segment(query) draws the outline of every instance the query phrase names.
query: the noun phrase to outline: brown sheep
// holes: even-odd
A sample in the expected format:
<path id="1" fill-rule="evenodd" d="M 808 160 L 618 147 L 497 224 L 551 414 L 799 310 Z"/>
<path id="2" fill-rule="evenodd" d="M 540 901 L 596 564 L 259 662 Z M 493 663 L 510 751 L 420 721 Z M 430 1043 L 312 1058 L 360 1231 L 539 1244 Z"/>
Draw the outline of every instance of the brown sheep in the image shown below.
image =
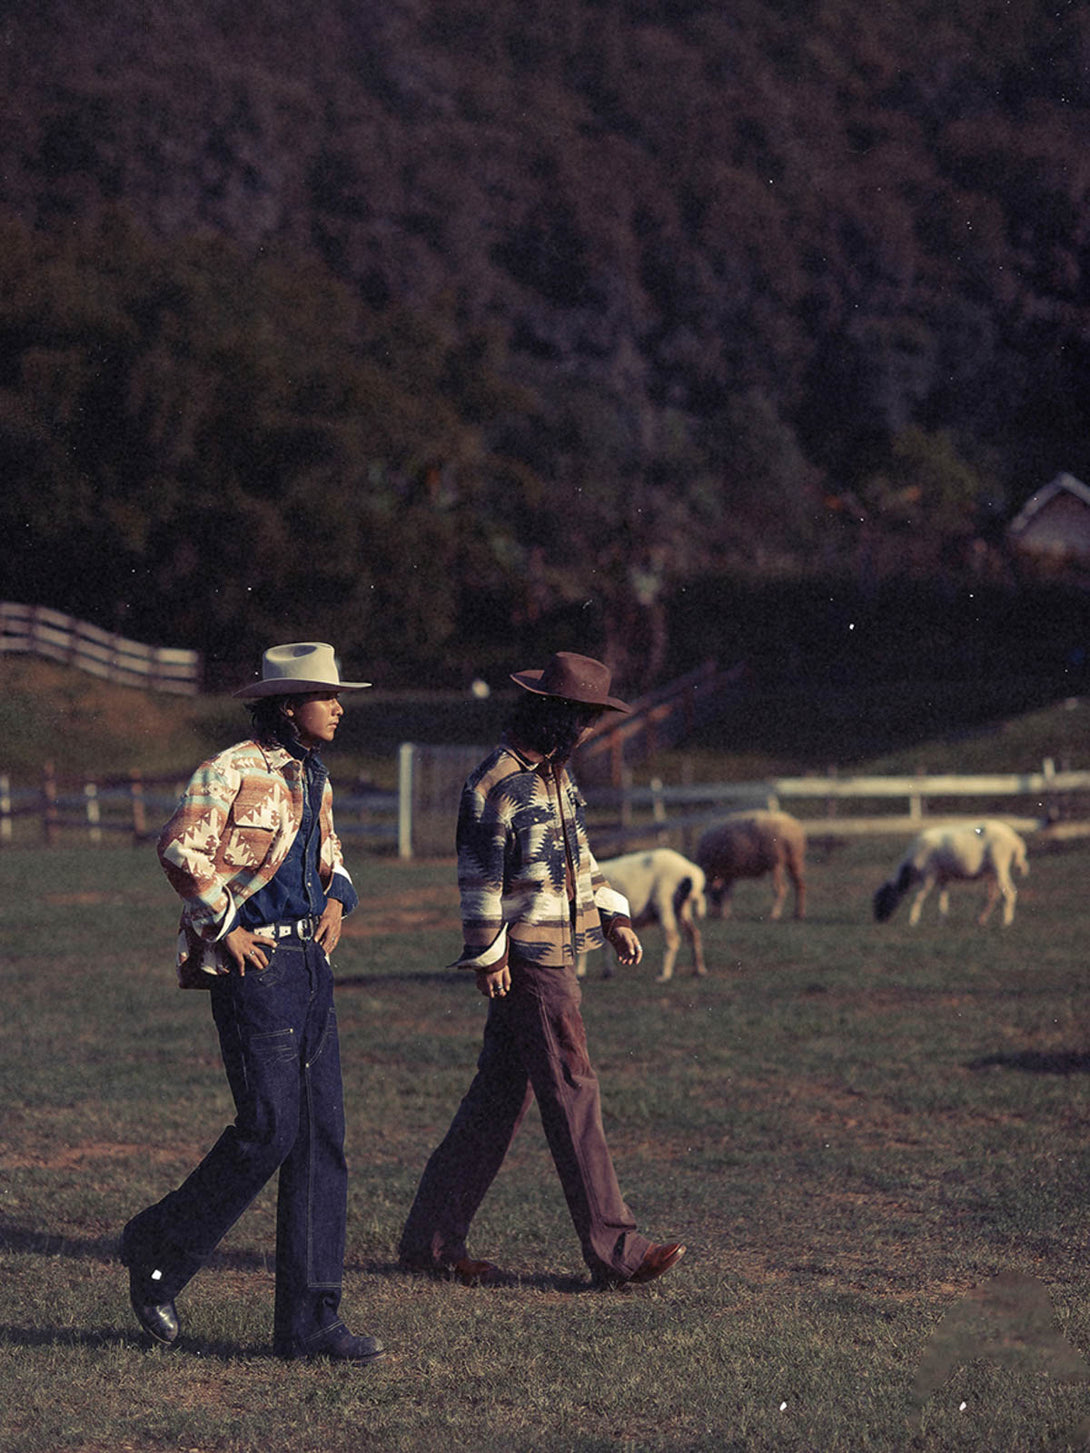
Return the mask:
<path id="1" fill-rule="evenodd" d="M 757 810 L 731 814 L 701 837 L 695 857 L 706 877 L 709 908 L 714 917 L 729 915 L 731 890 L 735 879 L 756 878 L 772 872 L 774 897 L 770 918 L 777 919 L 781 916 L 787 891 L 785 871 L 795 888 L 795 918 L 802 919 L 805 914 L 805 834 L 801 823 L 789 814 L 777 811 Z"/>

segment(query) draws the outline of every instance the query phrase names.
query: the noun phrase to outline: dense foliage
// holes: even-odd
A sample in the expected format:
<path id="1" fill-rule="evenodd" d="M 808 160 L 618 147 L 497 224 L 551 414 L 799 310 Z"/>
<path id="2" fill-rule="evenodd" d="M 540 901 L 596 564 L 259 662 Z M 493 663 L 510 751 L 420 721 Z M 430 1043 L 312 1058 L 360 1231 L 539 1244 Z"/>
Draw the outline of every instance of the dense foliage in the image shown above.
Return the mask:
<path id="1" fill-rule="evenodd" d="M 36 0 L 0 19 L 4 123 L 0 130 L 0 528 L 14 548 L 4 594 L 60 606 L 112 627 L 238 659 L 270 635 L 322 633 L 398 675 L 458 678 L 509 657 L 512 632 L 605 649 L 633 686 L 661 675 L 670 651 L 668 606 L 683 585 L 713 575 L 961 576 L 997 566 L 990 547 L 1010 510 L 1057 469 L 1090 470 L 1083 415 L 1088 377 L 1086 282 L 1090 12 L 1069 0 L 741 0 L 729 6 L 692 0 L 201 0 L 186 5 Z"/>

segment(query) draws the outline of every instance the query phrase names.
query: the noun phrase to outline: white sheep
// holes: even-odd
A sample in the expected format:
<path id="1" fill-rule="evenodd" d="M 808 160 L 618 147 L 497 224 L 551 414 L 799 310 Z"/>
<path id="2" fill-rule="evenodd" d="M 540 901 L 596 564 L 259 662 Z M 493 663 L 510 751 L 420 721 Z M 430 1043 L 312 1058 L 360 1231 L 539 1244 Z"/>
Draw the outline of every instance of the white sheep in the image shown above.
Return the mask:
<path id="1" fill-rule="evenodd" d="M 611 887 L 628 898 L 634 927 L 641 928 L 656 922 L 662 927 L 665 943 L 663 966 L 657 981 L 663 982 L 671 979 L 683 932 L 692 946 L 695 975 L 706 974 L 701 936 L 697 921 L 706 915 L 704 872 L 695 864 L 671 849 L 652 849 L 630 853 L 599 864 Z M 586 954 L 581 954 L 577 963 L 577 976 L 584 977 L 586 970 Z M 610 977 L 613 971 L 612 960 L 607 960 L 602 976 Z"/>
<path id="2" fill-rule="evenodd" d="M 777 920 L 782 912 L 787 891 L 785 871 L 795 888 L 795 918 L 804 918 L 806 897 L 805 864 L 806 837 L 802 824 L 790 814 L 777 811 L 758 810 L 731 814 L 704 834 L 697 845 L 696 860 L 705 873 L 709 907 L 716 916 L 729 915 L 731 890 L 736 879 L 757 878 L 772 872 L 774 898 L 770 917 Z"/>
<path id="3" fill-rule="evenodd" d="M 918 923 L 925 898 L 934 886 L 939 886 L 938 912 L 945 918 L 949 907 L 948 885 L 951 881 L 984 879 L 987 883 L 987 897 L 977 923 L 985 924 L 1000 896 L 1003 900 L 1002 924 L 1012 923 L 1017 895 L 1011 871 L 1014 867 L 1023 875 L 1029 872 L 1025 842 L 1007 824 L 997 820 L 985 820 L 981 823 L 930 827 L 921 832 L 909 848 L 895 874 L 876 891 L 873 902 L 874 917 L 881 923 L 889 919 L 905 894 L 917 889 L 908 920 L 913 925 Z"/>

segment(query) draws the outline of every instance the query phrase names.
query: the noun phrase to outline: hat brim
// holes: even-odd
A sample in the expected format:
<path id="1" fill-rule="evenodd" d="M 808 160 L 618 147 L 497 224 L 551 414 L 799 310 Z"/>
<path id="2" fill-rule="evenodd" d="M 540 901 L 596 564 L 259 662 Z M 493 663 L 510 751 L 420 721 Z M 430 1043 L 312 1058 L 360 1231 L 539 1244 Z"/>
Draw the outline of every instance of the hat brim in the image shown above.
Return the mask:
<path id="1" fill-rule="evenodd" d="M 588 697 L 580 697 L 544 690 L 540 687 L 540 681 L 544 673 L 543 668 L 511 674 L 510 680 L 531 693 L 556 699 L 575 702 L 579 704 L 598 707 L 604 710 L 612 710 L 624 713 L 631 713 L 633 707 L 617 698 L 611 697 L 592 698 Z"/>
<path id="2" fill-rule="evenodd" d="M 298 695 L 322 692 L 333 694 L 341 692 L 359 691 L 371 687 L 371 682 L 344 682 L 314 681 L 299 679 L 279 678 L 252 683 L 233 692 L 233 697 L 244 699 L 255 699 L 278 695 Z"/>

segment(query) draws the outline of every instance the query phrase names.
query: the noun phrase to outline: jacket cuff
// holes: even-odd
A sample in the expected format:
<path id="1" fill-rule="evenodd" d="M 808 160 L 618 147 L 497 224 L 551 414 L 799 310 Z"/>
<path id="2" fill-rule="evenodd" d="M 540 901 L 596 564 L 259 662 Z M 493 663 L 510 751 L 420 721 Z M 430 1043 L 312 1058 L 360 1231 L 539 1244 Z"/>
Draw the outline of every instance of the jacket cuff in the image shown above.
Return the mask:
<path id="1" fill-rule="evenodd" d="M 347 917 L 358 905 L 359 899 L 351 879 L 347 873 L 340 869 L 335 869 L 331 880 L 325 891 L 326 897 L 334 899 L 342 904 L 343 916 Z"/>
<path id="2" fill-rule="evenodd" d="M 507 928 L 504 924 L 494 939 L 484 947 L 465 944 L 459 958 L 446 967 L 453 969 L 464 969 L 492 973 L 506 966 L 508 955 Z"/>

